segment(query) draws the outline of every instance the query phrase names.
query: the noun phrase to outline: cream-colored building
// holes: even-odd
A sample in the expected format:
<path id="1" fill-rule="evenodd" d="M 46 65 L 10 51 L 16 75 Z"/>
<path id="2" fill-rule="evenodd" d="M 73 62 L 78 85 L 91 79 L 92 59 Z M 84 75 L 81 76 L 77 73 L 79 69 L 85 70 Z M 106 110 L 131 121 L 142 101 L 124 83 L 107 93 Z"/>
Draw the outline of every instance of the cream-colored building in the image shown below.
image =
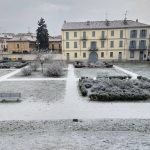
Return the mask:
<path id="1" fill-rule="evenodd" d="M 139 23 L 138 20 L 134 21 L 124 19 L 126 20 L 111 21 L 105 20 L 107 21 L 98 21 L 76 22 L 67 22 L 65 21 L 63 26 L 62 29 L 62 47 L 63 55 L 66 59 L 71 61 L 78 60 L 87 60 L 92 61 L 103 60 L 108 61 L 117 60 L 147 60 L 148 54 L 150 55 L 150 53 L 148 53 L 149 49 L 149 44 L 150 26 L 142 23 Z"/>

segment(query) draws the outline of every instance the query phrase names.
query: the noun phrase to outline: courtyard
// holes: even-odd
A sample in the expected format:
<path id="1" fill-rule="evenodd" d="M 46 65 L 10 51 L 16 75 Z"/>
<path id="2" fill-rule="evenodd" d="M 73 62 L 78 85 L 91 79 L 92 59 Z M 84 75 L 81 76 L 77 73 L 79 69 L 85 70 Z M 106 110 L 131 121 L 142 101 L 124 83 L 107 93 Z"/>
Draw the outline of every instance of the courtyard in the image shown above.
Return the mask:
<path id="1" fill-rule="evenodd" d="M 22 96 L 22 102 L 18 103 L 0 103 L 0 132 L 2 133 L 0 137 L 0 149 L 8 149 L 12 148 L 17 150 L 18 148 L 25 149 L 67 149 L 99 149 L 100 146 L 104 149 L 140 149 L 148 150 L 150 147 L 149 138 L 149 129 L 146 127 L 150 118 L 150 100 L 145 101 L 123 102 L 91 102 L 88 97 L 82 97 L 78 89 L 78 81 L 80 77 L 85 76 L 96 78 L 97 74 L 110 75 L 128 75 L 128 73 L 134 77 L 139 74 L 143 76 L 148 75 L 149 65 L 147 64 L 136 65 L 120 64 L 113 68 L 90 68 L 92 69 L 84 68 L 74 68 L 72 64 L 69 64 L 66 70 L 65 76 L 57 78 L 52 78 L 42 77 L 38 75 L 34 75 L 30 77 L 20 77 L 20 69 L 14 70 L 1 70 L 0 85 L 0 91 L 3 92 L 14 92 L 20 92 Z M 78 122 L 72 122 L 72 119 L 79 119 Z M 134 70 L 138 70 L 141 65 L 142 71 L 140 72 Z M 123 140 L 125 144 L 122 143 Z M 4 129 L 7 128 L 7 131 Z"/>

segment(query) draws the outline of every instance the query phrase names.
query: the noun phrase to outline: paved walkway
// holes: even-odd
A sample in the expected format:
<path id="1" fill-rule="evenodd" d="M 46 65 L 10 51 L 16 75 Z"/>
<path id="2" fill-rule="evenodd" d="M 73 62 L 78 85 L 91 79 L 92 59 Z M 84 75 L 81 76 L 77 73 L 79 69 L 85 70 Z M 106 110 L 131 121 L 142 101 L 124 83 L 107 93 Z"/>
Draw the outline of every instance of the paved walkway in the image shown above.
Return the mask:
<path id="1" fill-rule="evenodd" d="M 115 66 L 114 64 L 114 68 L 123 72 L 131 76 L 133 80 L 134 79 L 137 79 L 138 75 L 138 74 L 132 72 L 122 68 L 118 66 Z"/>

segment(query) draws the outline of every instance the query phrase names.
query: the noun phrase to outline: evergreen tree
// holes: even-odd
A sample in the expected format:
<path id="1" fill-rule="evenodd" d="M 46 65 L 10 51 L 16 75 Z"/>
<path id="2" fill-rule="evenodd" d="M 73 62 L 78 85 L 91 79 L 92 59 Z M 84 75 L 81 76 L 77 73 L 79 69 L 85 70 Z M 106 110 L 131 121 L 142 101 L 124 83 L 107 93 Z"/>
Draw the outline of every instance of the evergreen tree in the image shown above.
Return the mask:
<path id="1" fill-rule="evenodd" d="M 49 46 L 49 36 L 47 28 L 47 26 L 44 19 L 42 17 L 38 22 L 38 29 L 36 30 L 37 32 L 37 42 L 38 50 L 47 50 Z"/>

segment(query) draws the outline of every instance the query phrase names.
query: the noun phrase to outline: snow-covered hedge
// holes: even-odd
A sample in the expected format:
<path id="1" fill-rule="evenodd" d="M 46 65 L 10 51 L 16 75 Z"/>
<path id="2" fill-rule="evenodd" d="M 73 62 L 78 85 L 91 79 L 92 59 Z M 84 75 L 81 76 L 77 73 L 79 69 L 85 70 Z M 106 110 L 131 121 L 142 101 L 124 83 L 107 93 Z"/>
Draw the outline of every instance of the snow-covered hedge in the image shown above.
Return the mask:
<path id="1" fill-rule="evenodd" d="M 116 78 L 109 79 L 111 78 L 99 78 L 98 80 L 94 80 L 90 78 L 86 78 L 82 77 L 79 81 L 79 88 L 82 94 L 82 95 L 87 96 L 89 96 L 90 100 L 95 101 L 130 101 L 145 100 L 149 98 L 150 98 L 150 83 L 145 82 L 141 82 L 140 80 L 120 79 Z M 85 91 L 87 91 L 87 94 L 85 95 Z"/>
<path id="2" fill-rule="evenodd" d="M 44 73 L 45 76 L 50 77 L 59 77 L 63 75 L 63 68 L 61 64 L 62 63 L 56 62 L 51 63 L 45 70 Z"/>
<path id="3" fill-rule="evenodd" d="M 21 70 L 23 76 L 30 76 L 32 74 L 32 70 L 31 67 L 26 67 Z"/>

